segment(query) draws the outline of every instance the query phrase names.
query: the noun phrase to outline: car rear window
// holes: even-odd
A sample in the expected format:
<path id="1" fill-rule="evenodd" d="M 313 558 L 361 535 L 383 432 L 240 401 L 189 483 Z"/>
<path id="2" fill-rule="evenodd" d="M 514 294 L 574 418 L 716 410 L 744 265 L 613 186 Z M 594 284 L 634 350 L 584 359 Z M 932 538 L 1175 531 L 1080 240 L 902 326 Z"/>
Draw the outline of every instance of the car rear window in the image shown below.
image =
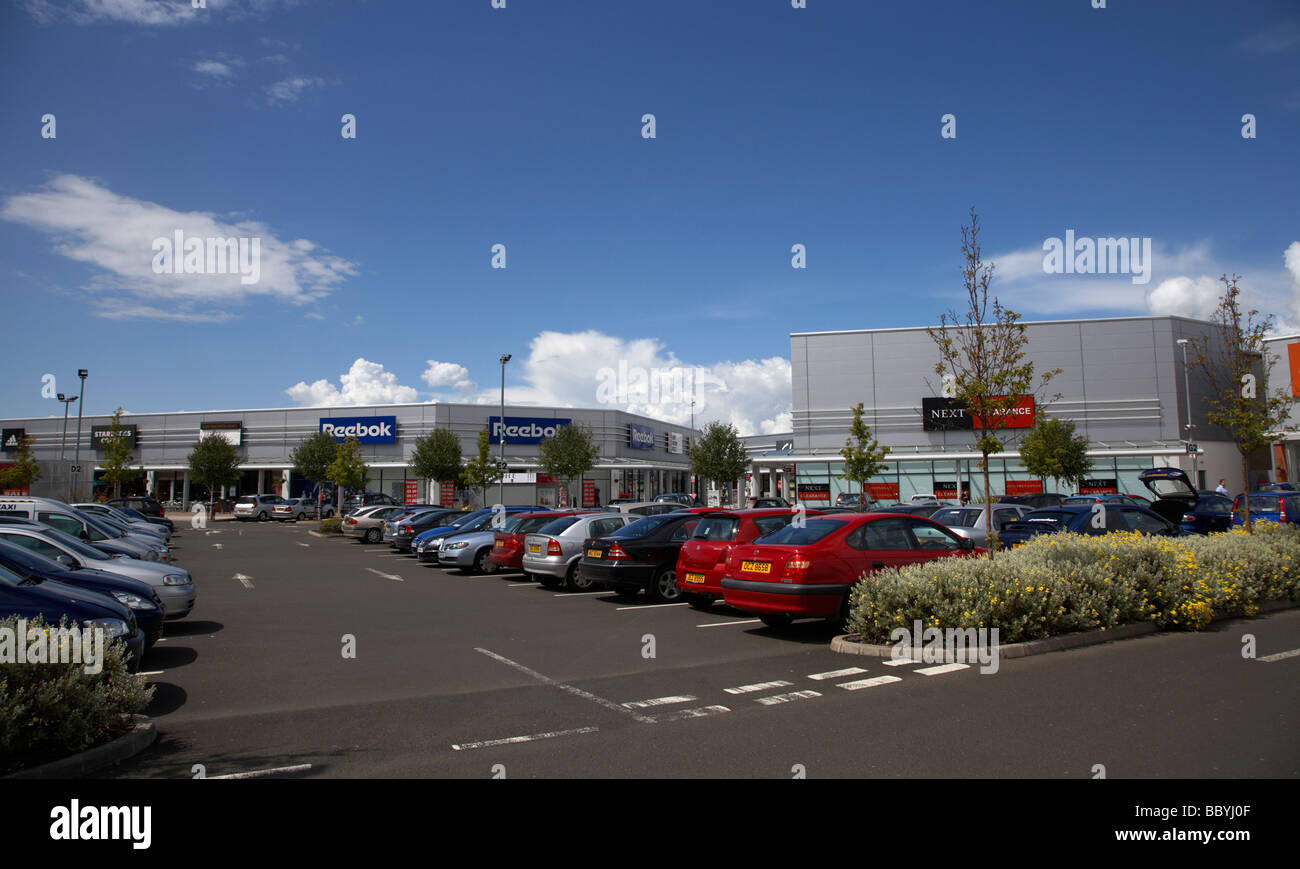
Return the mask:
<path id="1" fill-rule="evenodd" d="M 1049 510 L 1044 509 L 1031 512 L 1023 517 L 1018 521 L 1032 523 L 1049 523 L 1061 526 L 1067 524 L 1077 514 L 1073 511 Z"/>
<path id="2" fill-rule="evenodd" d="M 1280 496 L 1273 494 L 1268 495 L 1253 495 L 1249 496 L 1249 504 L 1251 512 L 1279 512 L 1282 499 Z"/>
<path id="3" fill-rule="evenodd" d="M 720 542 L 727 542 L 735 539 L 740 522 L 736 517 L 716 516 L 706 516 L 697 526 L 691 539 Z"/>
<path id="4" fill-rule="evenodd" d="M 549 522 L 537 530 L 537 533 L 553 536 L 561 533 L 578 521 L 580 516 L 570 516 L 562 517 Z"/>
<path id="5" fill-rule="evenodd" d="M 765 544 L 800 545 L 815 543 L 834 533 L 849 524 L 845 521 L 837 520 L 817 519 L 819 520 L 809 520 L 803 528 L 796 527 L 792 524 L 776 531 L 756 541 Z"/>
<path id="6" fill-rule="evenodd" d="M 649 516 L 637 520 L 609 535 L 610 538 L 638 538 L 647 536 L 665 524 L 677 521 L 678 517 L 668 514 L 656 516 Z"/>
<path id="7" fill-rule="evenodd" d="M 793 514 L 789 515 L 781 515 L 758 518 L 753 520 L 759 536 L 764 536 L 772 534 L 790 524 L 794 518 Z"/>
<path id="8" fill-rule="evenodd" d="M 937 511 L 930 516 L 932 520 L 951 527 L 974 527 L 982 511 L 957 508 L 945 508 Z"/>

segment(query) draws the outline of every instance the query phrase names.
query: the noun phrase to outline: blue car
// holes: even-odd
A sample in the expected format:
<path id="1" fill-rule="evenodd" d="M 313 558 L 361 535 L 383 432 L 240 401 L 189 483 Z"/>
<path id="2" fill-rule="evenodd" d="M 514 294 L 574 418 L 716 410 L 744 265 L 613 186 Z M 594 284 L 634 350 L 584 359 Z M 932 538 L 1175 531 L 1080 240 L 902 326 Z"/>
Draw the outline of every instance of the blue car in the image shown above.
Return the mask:
<path id="1" fill-rule="evenodd" d="M 73 569 L 24 547 L 0 540 L 0 565 L 27 579 L 35 578 L 71 586 L 111 597 L 130 608 L 144 636 L 145 649 L 150 648 L 162 636 L 165 612 L 160 596 L 146 583 L 106 571 L 86 568 Z"/>
<path id="2" fill-rule="evenodd" d="M 999 533 L 999 541 L 1004 548 L 1014 548 L 1040 535 L 1064 531 L 1095 536 L 1108 533 L 1136 531 L 1143 534 L 1165 536 L 1181 536 L 1184 532 L 1180 525 L 1170 521 L 1150 509 L 1122 504 L 1104 504 L 1104 522 L 1095 524 L 1093 505 L 1066 506 L 1037 510 L 1024 515 L 1020 520 L 1007 523 Z"/>
<path id="3" fill-rule="evenodd" d="M 102 630 L 106 644 L 118 639 L 125 643 L 129 670 L 138 673 L 145 636 L 138 626 L 130 608 L 110 597 L 61 583 L 24 577 L 0 566 L 0 617 L 16 617 L 30 620 L 39 615 L 48 626 L 57 626 L 64 619 L 81 629 Z"/>
<path id="4" fill-rule="evenodd" d="M 1232 523 L 1232 500 L 1214 491 L 1194 489 L 1186 473 L 1178 467 L 1149 468 L 1139 475 L 1139 479 L 1157 498 L 1150 508 L 1170 521 L 1180 524 L 1186 533 L 1204 534 L 1227 531 Z"/>
<path id="5" fill-rule="evenodd" d="M 417 554 L 420 562 L 429 562 L 438 563 L 440 550 L 443 540 L 460 534 L 471 533 L 488 529 L 492 524 L 494 511 L 489 507 L 465 514 L 454 522 L 449 524 L 436 526 L 417 535 L 411 540 L 411 551 Z M 524 512 L 536 512 L 545 508 L 531 506 L 505 506 L 506 516 Z"/>
<path id="6" fill-rule="evenodd" d="M 1269 492 L 1255 492 L 1248 495 L 1252 523 L 1256 521 L 1268 521 L 1300 525 L 1300 493 L 1293 493 L 1285 491 L 1273 491 Z M 1244 518 L 1242 498 L 1247 496 L 1238 495 L 1232 504 L 1231 523 L 1234 527 L 1244 525 Z"/>

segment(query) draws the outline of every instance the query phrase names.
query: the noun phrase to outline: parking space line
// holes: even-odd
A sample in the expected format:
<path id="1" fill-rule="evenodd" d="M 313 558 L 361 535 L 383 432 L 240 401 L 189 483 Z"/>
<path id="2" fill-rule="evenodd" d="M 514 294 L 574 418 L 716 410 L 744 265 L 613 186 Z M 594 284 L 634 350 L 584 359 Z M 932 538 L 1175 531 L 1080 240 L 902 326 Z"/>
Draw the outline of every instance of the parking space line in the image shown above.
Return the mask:
<path id="1" fill-rule="evenodd" d="M 1273 662 L 1293 657 L 1300 656 L 1300 649 L 1295 649 L 1258 658 L 1257 660 L 1263 662 Z"/>
<path id="2" fill-rule="evenodd" d="M 451 749 L 459 751 L 510 744 L 516 744 L 550 738 L 594 732 L 598 731 L 597 727 L 592 726 L 580 728 L 491 740 L 458 744 L 452 744 Z"/>
<path id="3" fill-rule="evenodd" d="M 165 671 L 160 670 L 158 671 L 143 671 L 135 674 L 141 676 L 149 676 L 162 675 Z"/>
<path id="4" fill-rule="evenodd" d="M 404 582 L 403 578 L 397 575 L 384 573 L 374 568 L 366 568 L 367 571 L 375 574 L 395 581 Z"/>
<path id="5" fill-rule="evenodd" d="M 741 694 L 750 693 L 775 688 L 791 686 L 793 683 L 787 681 L 780 680 L 740 686 L 724 689 L 726 693 L 733 694 Z"/>
<path id="6" fill-rule="evenodd" d="M 218 776 L 206 776 L 207 779 L 242 779 L 253 778 L 285 772 L 291 772 L 304 771 L 311 768 L 311 764 L 300 764 L 291 766 L 222 775 Z"/>
<path id="7" fill-rule="evenodd" d="M 883 665 L 892 667 L 896 666 L 913 665 L 921 662 L 908 659 L 892 659 L 882 661 Z"/>
<path id="8" fill-rule="evenodd" d="M 476 651 L 518 670 L 545 684 L 553 686 L 572 694 L 592 701 L 606 708 L 626 714 L 643 723 L 655 723 L 655 719 L 648 717 L 627 709 L 618 704 L 571 685 L 561 682 L 489 650 L 475 647 Z"/>
<path id="9" fill-rule="evenodd" d="M 681 606 L 687 606 L 687 603 L 670 603 L 668 604 L 646 605 L 619 607 L 615 609 L 619 611 L 628 610 L 636 610 L 654 608 Z"/>
<path id="10" fill-rule="evenodd" d="M 678 720 L 705 717 L 716 714 L 725 713 L 731 711 L 728 707 L 717 705 L 701 707 L 660 714 L 651 718 L 651 721 L 660 723 Z"/>
<path id="11" fill-rule="evenodd" d="M 838 683 L 837 687 L 851 691 L 883 685 L 895 682 L 903 681 L 900 677 L 894 676 L 881 676 L 868 679 L 844 683 Z"/>
<path id="12" fill-rule="evenodd" d="M 689 702 L 699 699 L 695 696 L 691 695 L 680 695 L 657 698 L 641 701 L 628 702 L 621 704 L 627 708 L 632 709 L 675 704 L 676 703 Z"/>
<path id="13" fill-rule="evenodd" d="M 785 694 L 773 695 L 765 697 L 753 698 L 755 702 L 764 705 L 774 705 L 789 702 L 800 699 L 809 699 L 822 696 L 819 692 L 808 690 L 803 690 Z"/>
<path id="14" fill-rule="evenodd" d="M 527 582 L 525 583 L 518 583 L 508 584 L 507 587 L 535 587 L 540 584 L 536 582 Z"/>
<path id="15" fill-rule="evenodd" d="M 596 591 L 598 592 L 577 593 L 573 592 L 553 594 L 554 597 L 559 597 L 574 598 L 581 596 L 602 595 L 609 594 L 612 592 L 606 591 Z"/>
<path id="16" fill-rule="evenodd" d="M 328 535 L 315 531 L 308 531 L 309 534 L 318 538 L 324 538 Z"/>
<path id="17" fill-rule="evenodd" d="M 715 623 L 711 623 L 696 625 L 697 628 L 704 628 L 742 624 L 748 624 L 759 623 L 762 619 L 750 619 L 746 620 L 736 620 L 725 622 Z"/>
<path id="18" fill-rule="evenodd" d="M 970 664 L 955 663 L 951 663 L 937 666 L 919 669 L 911 672 L 923 674 L 929 676 L 938 675 L 965 669 L 969 668 Z"/>
<path id="19" fill-rule="evenodd" d="M 823 680 L 855 675 L 867 672 L 866 668 L 852 667 L 844 669 L 814 674 L 811 674 L 807 677 L 813 680 Z"/>
<path id="20" fill-rule="evenodd" d="M 251 578 L 241 573 L 237 573 L 231 578 L 233 578 L 241 582 L 245 588 L 250 590 L 254 588 Z"/>

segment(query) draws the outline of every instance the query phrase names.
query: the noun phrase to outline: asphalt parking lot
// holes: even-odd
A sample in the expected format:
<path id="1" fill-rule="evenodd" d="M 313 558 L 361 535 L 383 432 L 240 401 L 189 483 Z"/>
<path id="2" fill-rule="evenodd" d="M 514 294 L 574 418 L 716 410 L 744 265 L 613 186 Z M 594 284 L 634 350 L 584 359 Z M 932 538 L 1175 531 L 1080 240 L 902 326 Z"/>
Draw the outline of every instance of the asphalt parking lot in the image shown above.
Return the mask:
<path id="1" fill-rule="evenodd" d="M 1202 634 L 1165 634 L 1001 663 L 998 674 L 981 675 L 977 667 L 901 664 L 832 653 L 829 628 L 809 621 L 778 631 L 720 605 L 710 612 L 620 599 L 609 593 L 568 594 L 525 582 L 519 573 L 469 576 L 420 564 L 385 547 L 314 533 L 318 523 L 230 523 L 199 531 L 178 523 L 177 550 L 200 588 L 193 615 L 167 624 L 165 639 L 146 656 L 142 669 L 157 689 L 151 709 L 161 736 L 152 748 L 103 776 L 175 778 L 256 775 L 328 777 L 791 777 L 1006 776 L 1091 778 L 1100 764 L 1110 777 L 1238 777 L 1299 775 L 1300 655 L 1269 661 L 1242 659 L 1241 634 L 1255 634 L 1260 656 L 1300 648 L 1300 610 L 1226 623 Z"/>

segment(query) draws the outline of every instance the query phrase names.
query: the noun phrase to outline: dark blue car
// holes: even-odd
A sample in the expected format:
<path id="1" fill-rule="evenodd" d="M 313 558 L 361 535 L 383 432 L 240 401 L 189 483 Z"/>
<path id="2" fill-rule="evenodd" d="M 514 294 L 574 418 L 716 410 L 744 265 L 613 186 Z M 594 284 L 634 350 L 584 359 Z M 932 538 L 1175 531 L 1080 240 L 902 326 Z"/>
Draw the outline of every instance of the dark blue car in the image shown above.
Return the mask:
<path id="1" fill-rule="evenodd" d="M 464 514 L 463 517 L 450 524 L 436 526 L 415 535 L 410 542 L 411 551 L 417 554 L 419 561 L 438 563 L 438 552 L 442 541 L 455 535 L 480 531 L 491 527 L 494 511 L 490 508 L 486 508 Z M 535 512 L 544 509 L 533 506 L 505 506 L 506 516 L 518 513 Z"/>
<path id="2" fill-rule="evenodd" d="M 1231 524 L 1232 500 L 1214 491 L 1194 489 L 1186 473 L 1182 469 L 1171 467 L 1146 469 L 1138 477 L 1157 499 L 1150 508 L 1170 521 L 1177 523 L 1188 533 L 1204 534 L 1227 531 Z"/>
<path id="3" fill-rule="evenodd" d="M 1184 533 L 1181 527 L 1149 509 L 1123 504 L 1103 504 L 1104 518 L 1100 518 L 1092 505 L 1066 506 L 1037 510 L 1024 515 L 1020 520 L 1009 523 L 999 532 L 999 541 L 1004 548 L 1014 548 L 1040 535 L 1065 531 L 1089 535 L 1134 531 L 1144 534 L 1166 536 L 1179 536 Z"/>
<path id="4" fill-rule="evenodd" d="M 106 644 L 115 640 L 122 640 L 126 646 L 128 665 L 131 672 L 138 672 L 144 644 L 144 636 L 129 608 L 110 597 L 56 582 L 24 577 L 0 566 L 0 617 L 14 617 L 30 619 L 40 616 L 48 626 L 57 626 L 64 619 L 82 629 L 103 630 Z"/>
<path id="5" fill-rule="evenodd" d="M 73 569 L 24 547 L 0 540 L 0 565 L 25 578 L 35 577 L 109 596 L 130 608 L 144 636 L 146 650 L 162 637 L 165 611 L 159 595 L 146 583 L 106 571 L 85 568 Z"/>
<path id="6" fill-rule="evenodd" d="M 1256 521 L 1267 521 L 1300 525 L 1300 493 L 1293 493 L 1285 491 L 1251 492 L 1248 497 L 1252 523 Z M 1231 523 L 1234 527 L 1244 525 L 1244 505 L 1242 501 L 1243 496 L 1239 495 L 1232 503 Z"/>

